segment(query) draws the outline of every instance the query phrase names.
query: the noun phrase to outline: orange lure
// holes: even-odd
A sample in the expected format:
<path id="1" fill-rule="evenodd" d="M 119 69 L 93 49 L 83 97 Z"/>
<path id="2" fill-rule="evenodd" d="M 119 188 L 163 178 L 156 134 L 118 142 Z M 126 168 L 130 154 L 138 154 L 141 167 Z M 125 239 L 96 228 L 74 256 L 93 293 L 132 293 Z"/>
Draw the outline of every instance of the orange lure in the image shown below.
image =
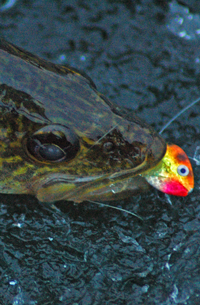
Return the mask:
<path id="1" fill-rule="evenodd" d="M 141 175 L 153 186 L 159 190 L 165 193 L 170 195 L 181 196 L 186 196 L 193 190 L 194 186 L 194 177 L 192 167 L 189 159 L 186 154 L 179 146 L 172 144 L 167 144 L 167 148 L 166 153 L 162 160 L 161 160 L 157 166 Z"/>

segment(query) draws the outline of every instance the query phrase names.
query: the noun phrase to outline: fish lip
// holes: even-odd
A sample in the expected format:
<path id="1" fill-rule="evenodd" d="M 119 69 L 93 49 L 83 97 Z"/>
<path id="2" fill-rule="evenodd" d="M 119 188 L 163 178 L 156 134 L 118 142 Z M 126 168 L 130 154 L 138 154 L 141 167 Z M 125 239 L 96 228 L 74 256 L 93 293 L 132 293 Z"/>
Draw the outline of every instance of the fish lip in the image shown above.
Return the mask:
<path id="1" fill-rule="evenodd" d="M 82 189 L 86 187 L 90 187 L 91 184 L 95 183 L 96 180 L 103 178 L 102 176 L 86 177 L 81 177 L 71 176 L 64 174 L 55 174 L 55 173 L 52 175 L 47 175 L 43 176 L 40 180 L 34 183 L 33 189 L 35 194 L 39 193 L 42 189 L 44 190 L 55 186 L 60 184 L 70 185 L 74 185 L 75 189 L 72 193 L 76 193 L 79 189 Z M 64 197 L 61 199 L 65 199 Z"/>
<path id="2" fill-rule="evenodd" d="M 71 200 L 75 202 L 82 202 L 91 191 L 89 193 L 87 190 L 94 186 L 95 181 L 101 182 L 104 177 L 105 176 L 84 177 L 80 177 L 70 176 L 63 174 L 55 174 L 53 175 L 45 176 L 42 181 L 40 180 L 35 187 L 34 191 L 39 201 L 44 202 L 53 202 L 61 200 Z"/>

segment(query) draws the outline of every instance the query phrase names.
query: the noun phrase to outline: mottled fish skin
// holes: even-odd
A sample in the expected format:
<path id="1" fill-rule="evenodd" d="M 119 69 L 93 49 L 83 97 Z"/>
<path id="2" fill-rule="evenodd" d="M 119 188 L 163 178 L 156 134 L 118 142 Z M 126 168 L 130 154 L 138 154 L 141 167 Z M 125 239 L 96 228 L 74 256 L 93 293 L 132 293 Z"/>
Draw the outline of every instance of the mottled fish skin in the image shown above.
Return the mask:
<path id="1" fill-rule="evenodd" d="M 128 197 L 132 194 L 147 188 L 148 184 L 143 177 L 137 175 L 155 166 L 164 156 L 166 149 L 165 140 L 148 125 L 140 119 L 131 111 L 115 105 L 96 90 L 95 85 L 88 76 L 68 66 L 57 65 L 46 61 L 5 41 L 4 39 L 0 39 L 0 138 L 0 193 L 33 194 L 41 201 L 51 202 L 63 199 L 73 200 L 79 202 L 88 199 L 97 199 L 102 200 Z M 39 134 L 39 137 L 51 136 L 51 131 L 56 132 L 65 136 L 66 130 L 71 132 L 76 141 L 76 148 L 70 157 L 57 162 L 38 158 L 30 152 L 29 146 L 32 150 L 33 143 L 32 139 Z"/>

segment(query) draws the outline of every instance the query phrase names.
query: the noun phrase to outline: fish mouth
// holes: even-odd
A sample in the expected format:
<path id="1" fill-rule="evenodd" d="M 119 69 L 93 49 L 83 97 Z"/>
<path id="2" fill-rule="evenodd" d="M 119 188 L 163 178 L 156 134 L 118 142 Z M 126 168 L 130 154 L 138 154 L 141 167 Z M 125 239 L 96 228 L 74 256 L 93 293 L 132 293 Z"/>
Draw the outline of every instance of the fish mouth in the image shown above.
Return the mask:
<path id="1" fill-rule="evenodd" d="M 129 180 L 133 178 L 137 180 L 136 176 L 138 176 L 139 181 L 143 184 L 143 178 L 138 175 L 144 170 L 145 161 L 136 167 L 137 168 L 123 170 L 115 173 L 107 173 L 102 175 L 94 176 L 89 176 L 79 177 L 71 175 L 56 173 L 42 177 L 37 181 L 33 187 L 35 194 L 39 201 L 44 202 L 54 202 L 60 200 L 71 200 L 75 202 L 81 202 L 88 199 L 93 197 L 98 196 L 103 200 L 108 200 L 110 199 L 103 195 L 111 192 L 110 186 L 114 184 L 118 189 L 117 193 L 119 194 L 121 191 L 125 192 L 128 185 L 130 190 L 135 189 L 134 184 L 131 188 L 131 183 Z M 140 188 L 139 183 L 136 187 Z M 118 199 L 117 197 L 114 199 Z M 101 198 L 103 197 L 106 199 Z"/>
<path id="2" fill-rule="evenodd" d="M 136 192 L 136 188 L 140 188 L 139 181 L 142 183 L 145 179 L 139 176 L 135 177 L 135 172 L 130 170 L 126 171 L 118 172 L 117 175 L 107 174 L 104 175 L 83 177 L 71 176 L 63 174 L 54 174 L 41 178 L 34 186 L 34 192 L 39 201 L 44 202 L 54 202 L 60 200 L 70 200 L 76 202 L 81 202 L 85 200 L 94 199 L 109 200 L 119 199 L 121 193 L 125 194 L 128 188 L 132 192 Z M 136 179 L 136 186 L 134 183 Z M 129 196 L 123 196 L 124 198 Z M 134 182 L 132 181 L 134 178 Z M 119 198 L 117 197 L 119 194 Z"/>
<path id="3" fill-rule="evenodd" d="M 83 197 L 88 195 L 91 191 L 96 191 L 101 188 L 101 184 L 104 183 L 105 177 L 103 176 L 84 177 L 80 177 L 70 176 L 62 174 L 56 174 L 46 177 L 44 177 L 34 185 L 34 192 L 39 201 L 44 202 L 54 202 L 60 200 L 71 200 L 75 202 L 80 202 L 84 200 Z"/>

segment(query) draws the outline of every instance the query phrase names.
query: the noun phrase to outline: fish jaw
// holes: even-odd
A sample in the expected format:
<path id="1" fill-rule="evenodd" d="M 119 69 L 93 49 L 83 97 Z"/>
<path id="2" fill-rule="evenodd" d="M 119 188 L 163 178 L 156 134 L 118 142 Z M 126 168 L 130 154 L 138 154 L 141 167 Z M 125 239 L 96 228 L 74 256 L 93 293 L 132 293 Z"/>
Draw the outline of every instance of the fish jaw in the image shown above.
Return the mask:
<path id="1" fill-rule="evenodd" d="M 167 144 L 167 148 L 166 153 L 162 160 L 160 161 L 158 165 L 150 170 L 141 175 L 153 186 L 159 190 L 167 194 L 177 196 L 186 196 L 191 193 L 194 187 L 194 177 L 192 167 L 188 157 L 184 151 L 178 146 L 174 144 Z"/>

